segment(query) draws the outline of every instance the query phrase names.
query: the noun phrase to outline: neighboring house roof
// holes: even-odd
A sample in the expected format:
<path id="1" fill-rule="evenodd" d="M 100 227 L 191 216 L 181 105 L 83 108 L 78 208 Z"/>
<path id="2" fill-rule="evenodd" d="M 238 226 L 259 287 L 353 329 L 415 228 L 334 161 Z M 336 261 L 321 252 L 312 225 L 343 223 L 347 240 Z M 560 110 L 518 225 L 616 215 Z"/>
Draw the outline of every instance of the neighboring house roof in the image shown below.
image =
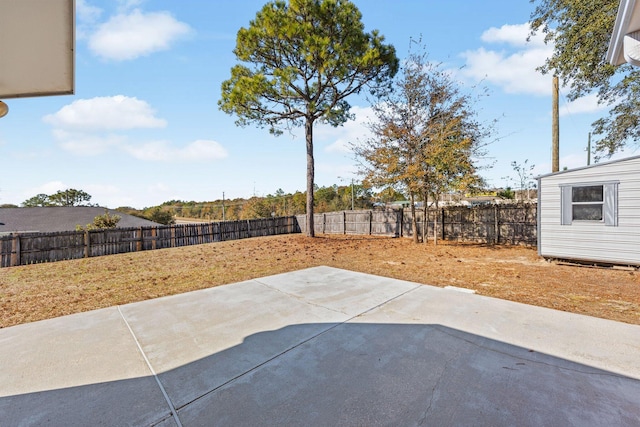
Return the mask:
<path id="1" fill-rule="evenodd" d="M 472 197 L 466 197 L 460 200 L 459 204 L 477 205 L 488 204 L 492 204 L 498 201 L 503 200 L 498 196 L 476 196 Z"/>
<path id="2" fill-rule="evenodd" d="M 621 0 L 607 54 L 605 59 L 613 65 L 620 65 L 627 62 L 633 65 L 640 66 L 640 1 L 634 0 Z"/>
<path id="3" fill-rule="evenodd" d="M 104 215 L 106 209 L 110 215 L 117 215 L 121 217 L 116 227 L 121 228 L 162 225 L 157 223 L 113 210 L 100 207 L 32 207 L 28 208 L 0 208 L 0 235 L 15 232 L 44 232 L 71 231 L 75 230 L 77 225 L 85 226 L 93 223 L 95 216 Z"/>

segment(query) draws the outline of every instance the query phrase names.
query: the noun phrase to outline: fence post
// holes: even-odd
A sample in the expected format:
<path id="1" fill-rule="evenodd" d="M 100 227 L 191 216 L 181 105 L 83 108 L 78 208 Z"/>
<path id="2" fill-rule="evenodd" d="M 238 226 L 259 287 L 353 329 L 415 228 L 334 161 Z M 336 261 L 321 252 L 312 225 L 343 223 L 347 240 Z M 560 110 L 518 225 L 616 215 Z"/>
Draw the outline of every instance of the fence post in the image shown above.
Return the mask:
<path id="1" fill-rule="evenodd" d="M 495 204 L 494 207 L 494 217 L 495 215 L 494 222 L 494 242 L 496 245 L 499 244 L 499 229 L 500 231 L 499 222 L 499 209 L 497 204 Z"/>
<path id="2" fill-rule="evenodd" d="M 88 230 L 85 230 L 84 235 L 84 257 L 86 258 L 90 257 L 91 252 L 90 249 L 90 235 Z"/>
<path id="3" fill-rule="evenodd" d="M 156 250 L 157 248 L 157 227 L 153 227 L 151 231 L 152 235 L 152 250 Z"/>
<path id="4" fill-rule="evenodd" d="M 139 227 L 138 231 L 139 235 L 139 238 L 136 243 L 136 251 L 138 251 L 138 252 L 143 250 L 143 231 L 142 227 Z"/>
<path id="5" fill-rule="evenodd" d="M 323 217 L 322 230 L 322 234 L 325 234 L 326 232 L 326 213 L 323 213 Z"/>
<path id="6" fill-rule="evenodd" d="M 369 212 L 369 235 L 372 235 L 372 228 L 373 216 L 373 212 L 371 209 Z"/>
<path id="7" fill-rule="evenodd" d="M 175 224 L 170 226 L 170 247 L 176 247 L 176 226 Z"/>
<path id="8" fill-rule="evenodd" d="M 422 211 L 423 212 L 424 224 L 422 235 L 423 243 L 427 243 L 429 240 L 429 215 L 428 206 L 426 202 L 425 203 L 424 207 Z"/>
<path id="9" fill-rule="evenodd" d="M 17 233 L 13 235 L 10 260 L 10 266 L 20 266 L 21 256 L 20 237 Z"/>
<path id="10" fill-rule="evenodd" d="M 441 237 L 443 241 L 446 240 L 445 225 L 445 207 L 441 208 L 441 221 L 442 237 Z"/>
<path id="11" fill-rule="evenodd" d="M 343 234 L 346 235 L 346 211 L 343 211 Z"/>

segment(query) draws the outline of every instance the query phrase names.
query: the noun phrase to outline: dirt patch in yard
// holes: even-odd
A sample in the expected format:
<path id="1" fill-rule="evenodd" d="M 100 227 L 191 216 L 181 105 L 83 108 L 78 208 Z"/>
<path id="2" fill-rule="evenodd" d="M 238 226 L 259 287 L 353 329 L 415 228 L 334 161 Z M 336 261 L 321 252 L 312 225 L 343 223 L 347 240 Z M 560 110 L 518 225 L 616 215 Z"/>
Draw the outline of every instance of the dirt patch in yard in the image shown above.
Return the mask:
<path id="1" fill-rule="evenodd" d="M 194 246 L 0 269 L 0 328 L 80 312 L 231 283 L 316 266 L 324 265 L 442 287 L 451 286 L 473 289 L 479 294 L 534 305 L 640 325 L 640 273 L 636 271 L 558 265 L 541 259 L 534 248 L 465 244 L 445 242 L 415 245 L 411 240 L 362 236 L 321 236 L 311 239 L 301 235 L 288 235 L 241 240 Z"/>

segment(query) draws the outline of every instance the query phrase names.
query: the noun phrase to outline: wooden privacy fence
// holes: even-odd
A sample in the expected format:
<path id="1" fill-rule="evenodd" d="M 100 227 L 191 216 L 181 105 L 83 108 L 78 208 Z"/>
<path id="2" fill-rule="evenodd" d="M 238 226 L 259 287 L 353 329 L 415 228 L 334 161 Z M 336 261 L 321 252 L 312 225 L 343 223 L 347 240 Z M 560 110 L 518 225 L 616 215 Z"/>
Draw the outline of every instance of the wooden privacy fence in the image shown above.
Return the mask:
<path id="1" fill-rule="evenodd" d="M 58 232 L 52 233 L 15 233 L 0 237 L 0 267 L 5 267 L 83 258 L 131 252 L 193 245 L 254 237 L 284 234 L 301 233 L 295 217 L 284 217 L 218 222 L 150 227 L 106 229 L 102 230 Z"/>
<path id="2" fill-rule="evenodd" d="M 537 243 L 537 206 L 533 204 L 524 204 L 502 205 L 492 205 L 472 207 L 456 206 L 428 210 L 426 222 L 423 210 L 417 210 L 416 215 L 419 235 L 426 233 L 427 237 L 433 238 L 435 225 L 438 238 L 443 240 L 466 241 L 494 244 L 520 244 L 534 247 Z M 319 214 L 314 215 L 314 229 L 316 233 L 333 234 L 378 235 L 402 237 L 413 237 L 411 212 L 407 209 L 403 210 L 344 211 Z M 297 218 L 302 232 L 306 232 L 306 217 L 300 214 Z"/>
<path id="3" fill-rule="evenodd" d="M 344 234 L 367 235 L 400 236 L 402 215 L 398 211 L 390 210 L 366 210 L 364 211 L 346 211 L 317 214 L 314 215 L 314 227 L 315 233 L 324 234 Z M 298 223 L 302 232 L 306 232 L 306 215 L 297 215 Z"/>

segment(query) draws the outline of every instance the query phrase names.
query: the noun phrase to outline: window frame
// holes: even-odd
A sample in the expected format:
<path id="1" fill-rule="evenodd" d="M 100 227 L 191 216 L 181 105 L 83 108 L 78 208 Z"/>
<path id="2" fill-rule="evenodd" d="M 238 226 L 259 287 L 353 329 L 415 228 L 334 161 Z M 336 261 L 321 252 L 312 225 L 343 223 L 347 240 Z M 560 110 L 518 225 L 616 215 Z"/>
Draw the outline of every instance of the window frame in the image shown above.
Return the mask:
<path id="1" fill-rule="evenodd" d="M 571 201 L 572 217 L 572 221 L 579 221 L 594 222 L 599 223 L 604 222 L 604 210 L 605 200 L 604 196 L 605 190 L 605 186 L 602 184 L 597 184 L 593 185 L 573 185 L 571 188 Z M 577 189 L 584 188 L 588 188 L 591 187 L 599 187 L 601 195 L 600 200 L 580 201 L 575 200 L 576 196 L 575 191 Z M 598 206 L 600 209 L 600 218 L 596 219 L 576 218 L 576 207 L 585 207 L 587 206 Z"/>
<path id="2" fill-rule="evenodd" d="M 574 222 L 585 224 L 611 226 L 618 226 L 618 191 L 619 181 L 599 181 L 597 182 L 581 182 L 575 183 L 559 184 L 561 192 L 561 225 L 570 225 Z M 573 201 L 573 189 L 580 187 L 595 187 L 602 186 L 602 201 L 576 202 Z M 587 205 L 602 205 L 602 219 L 597 220 L 581 219 L 574 219 L 574 206 L 584 206 Z"/>

